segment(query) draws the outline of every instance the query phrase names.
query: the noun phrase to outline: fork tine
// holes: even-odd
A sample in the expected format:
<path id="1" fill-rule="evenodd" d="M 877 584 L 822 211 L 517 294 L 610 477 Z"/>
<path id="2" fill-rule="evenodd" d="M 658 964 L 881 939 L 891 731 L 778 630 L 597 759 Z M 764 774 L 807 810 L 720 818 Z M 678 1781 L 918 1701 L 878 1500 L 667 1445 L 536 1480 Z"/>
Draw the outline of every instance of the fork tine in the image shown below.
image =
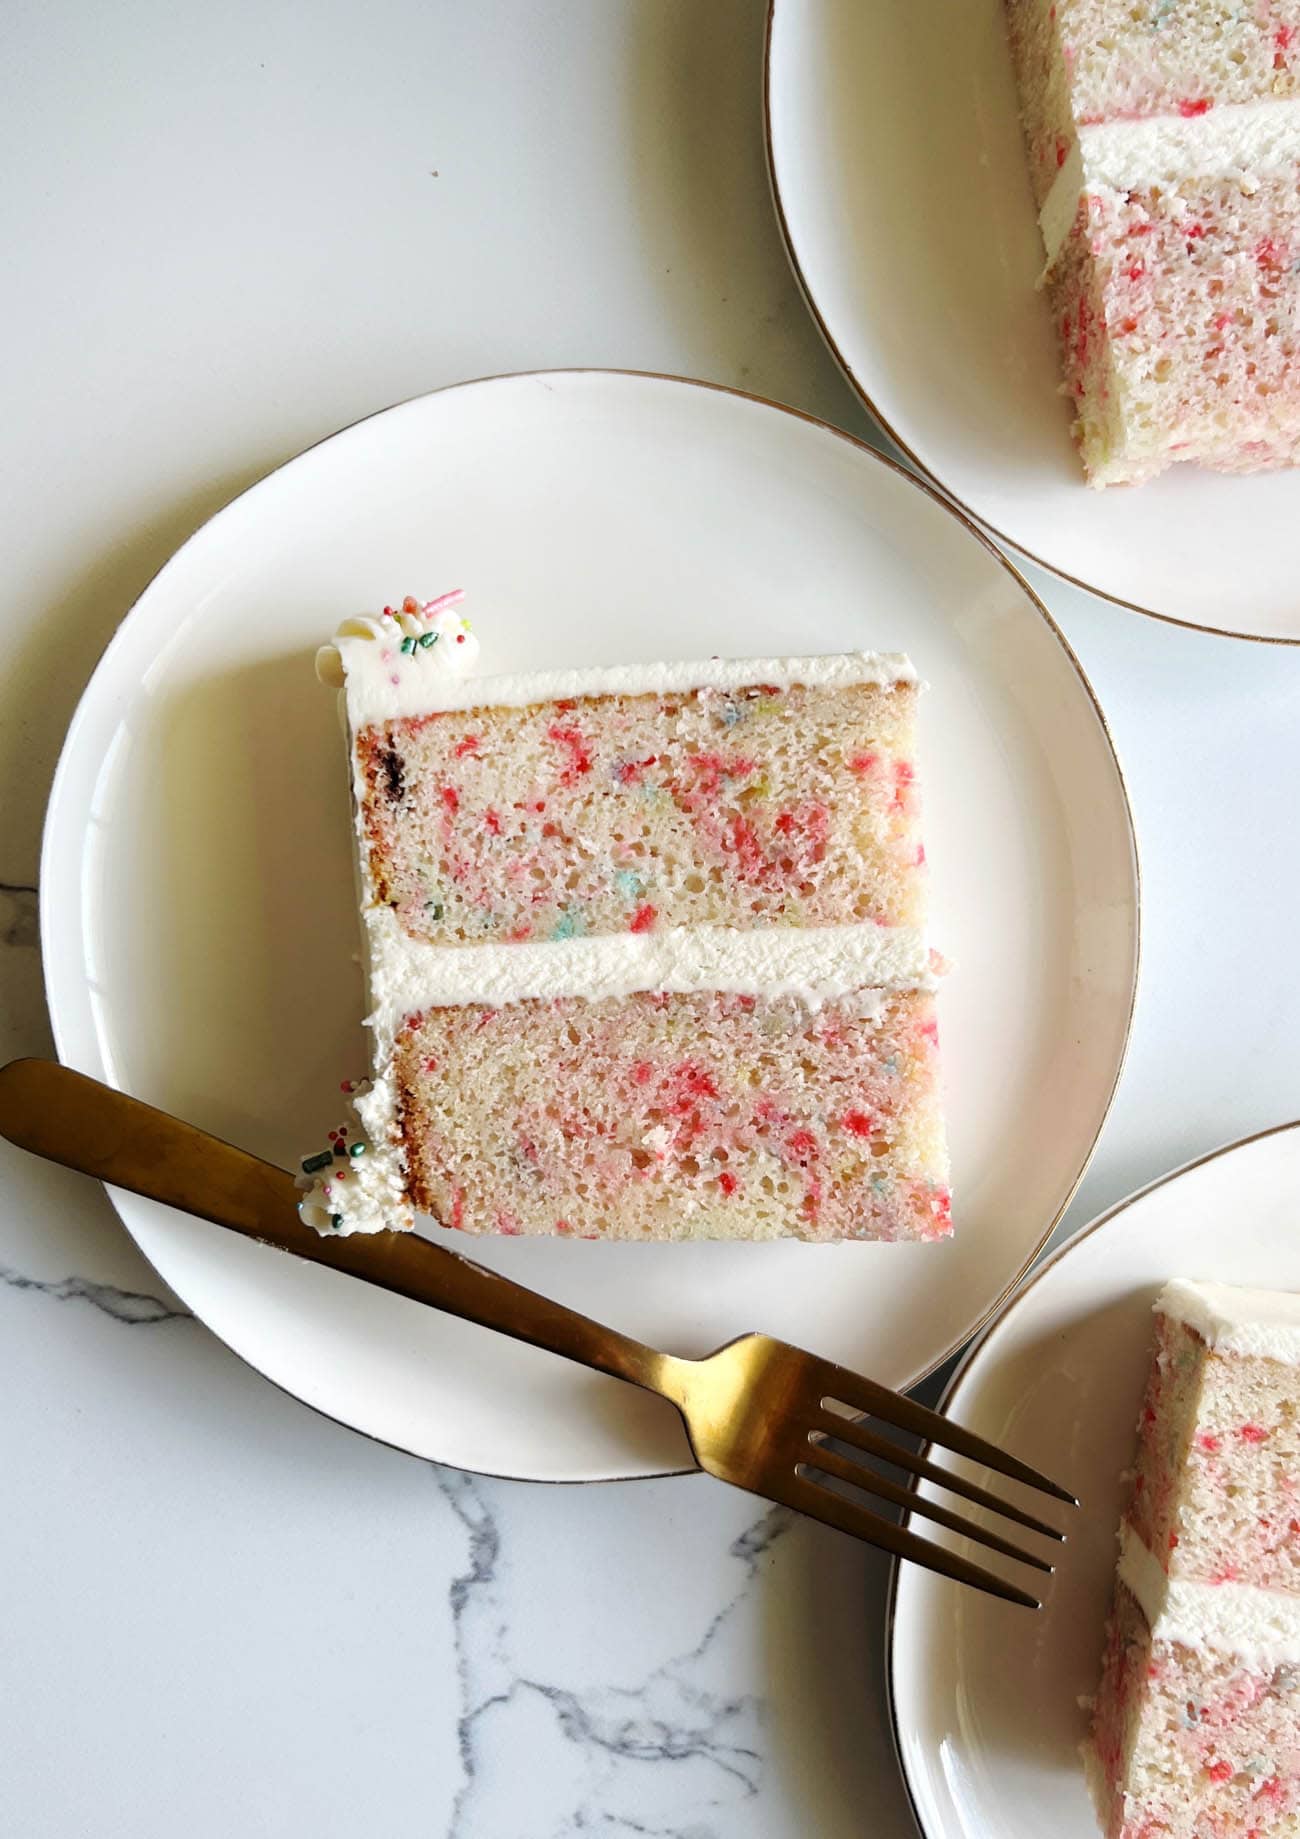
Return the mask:
<path id="1" fill-rule="evenodd" d="M 868 1544 L 1007 1601 L 1032 1609 L 1042 1608 L 1038 1599 L 951 1551 L 937 1545 L 798 1474 L 792 1474 L 784 1489 L 773 1498 Z"/>
<path id="2" fill-rule="evenodd" d="M 835 1398 L 852 1409 L 863 1411 L 984 1465 L 1077 1508 L 1079 1501 L 1073 1494 L 1028 1465 L 1002 1451 L 998 1447 L 912 1399 L 829 1362 L 819 1362 L 822 1396 Z"/>
<path id="3" fill-rule="evenodd" d="M 987 1531 L 948 1509 L 926 1499 L 880 1475 L 868 1465 L 843 1457 L 823 1444 L 810 1442 L 810 1454 L 802 1460 L 807 1467 L 820 1470 L 919 1516 L 929 1519 L 992 1550 L 1049 1574 L 1053 1572 L 1055 1566 L 1041 1558 L 1023 1551 L 998 1535 Z"/>
<path id="4" fill-rule="evenodd" d="M 931 1462 L 919 1454 L 872 1432 L 860 1420 L 844 1418 L 823 1408 L 822 1415 L 824 1431 L 817 1433 L 850 1444 L 944 1488 L 1044 1536 L 1063 1542 L 1067 1539 L 1064 1532 L 982 1487 Z"/>

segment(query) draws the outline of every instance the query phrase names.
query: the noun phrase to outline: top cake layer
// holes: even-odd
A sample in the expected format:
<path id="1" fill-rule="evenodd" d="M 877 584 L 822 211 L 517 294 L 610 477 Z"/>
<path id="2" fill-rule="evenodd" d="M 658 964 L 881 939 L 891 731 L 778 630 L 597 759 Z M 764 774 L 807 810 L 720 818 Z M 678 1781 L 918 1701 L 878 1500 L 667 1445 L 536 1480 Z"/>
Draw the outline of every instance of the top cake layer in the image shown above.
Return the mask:
<path id="1" fill-rule="evenodd" d="M 354 743 L 354 787 L 365 878 L 375 902 L 392 911 L 405 937 L 438 946 L 516 945 L 693 927 L 915 927 L 922 919 L 924 881 L 912 758 L 915 675 L 905 658 L 868 656 L 704 662 L 466 681 L 452 667 L 464 649 L 446 611 L 436 644 L 425 646 L 427 617 L 349 624 L 336 642 Z"/>

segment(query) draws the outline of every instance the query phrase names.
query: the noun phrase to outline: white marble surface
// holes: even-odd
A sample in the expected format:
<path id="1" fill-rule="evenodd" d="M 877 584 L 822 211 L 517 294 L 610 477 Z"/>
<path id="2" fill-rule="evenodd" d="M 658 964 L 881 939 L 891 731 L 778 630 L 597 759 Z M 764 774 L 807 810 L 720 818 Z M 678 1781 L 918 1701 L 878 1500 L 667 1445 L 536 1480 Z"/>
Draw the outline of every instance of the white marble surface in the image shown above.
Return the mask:
<path id="1" fill-rule="evenodd" d="M 96 1190 L 0 1147 L 0 1569 L 4 1575 L 2 1829 L 32 1839 L 245 1835 L 798 1839 L 912 1833 L 885 1729 L 881 1653 L 884 1564 L 818 1528 L 789 1525 L 704 1479 L 569 1490 L 496 1483 L 433 1470 L 327 1424 L 256 1378 L 167 1300 Z M 760 0 L 413 0 L 207 7 L 194 0 L 12 0 L 0 29 L 4 352 L 0 742 L 0 1053 L 48 1051 L 34 922 L 39 826 L 61 735 L 98 652 L 137 592 L 185 534 L 252 477 L 367 410 L 458 377 L 540 365 L 609 363 L 695 374 L 785 398 L 862 433 L 867 424 L 818 343 L 785 267 L 766 194 L 758 116 L 762 15 Z M 1132 1055 L 1116 1108 L 1070 1224 L 1193 1153 L 1300 1112 L 1300 996 L 1294 941 L 1299 898 L 1300 652 L 1206 638 L 1143 620 L 1037 578 L 1107 707 L 1128 772 L 1145 856 L 1146 966 Z"/>

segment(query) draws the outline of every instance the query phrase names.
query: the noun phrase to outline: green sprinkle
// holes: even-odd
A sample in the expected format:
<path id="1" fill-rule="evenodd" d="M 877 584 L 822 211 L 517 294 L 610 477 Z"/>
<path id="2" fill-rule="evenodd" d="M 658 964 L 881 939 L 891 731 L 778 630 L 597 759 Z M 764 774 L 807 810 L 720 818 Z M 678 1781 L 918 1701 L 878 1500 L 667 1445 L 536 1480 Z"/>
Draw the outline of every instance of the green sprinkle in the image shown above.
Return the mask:
<path id="1" fill-rule="evenodd" d="M 426 902 L 426 910 L 433 921 L 440 921 L 444 915 L 444 907 L 441 902 Z"/>
<path id="2" fill-rule="evenodd" d="M 561 940 L 582 936 L 586 929 L 583 917 L 579 910 L 571 906 L 562 912 L 550 935 L 552 939 Z"/>
<path id="3" fill-rule="evenodd" d="M 428 649 L 432 647 L 437 641 L 439 635 L 435 632 L 429 632 L 420 636 L 418 643 L 421 648 Z"/>
<path id="4" fill-rule="evenodd" d="M 330 1215 L 331 1225 L 336 1228 L 340 1227 L 343 1223 L 343 1215 L 340 1213 L 334 1213 Z"/>
<path id="5" fill-rule="evenodd" d="M 408 655 L 414 651 L 416 643 L 415 637 L 407 636 L 402 641 L 400 648 L 401 652 Z"/>
<path id="6" fill-rule="evenodd" d="M 366 1147 L 365 1142 L 356 1142 L 349 1147 L 349 1155 L 353 1158 L 358 1158 L 364 1155 Z"/>
<path id="7" fill-rule="evenodd" d="M 331 1164 L 332 1159 L 332 1150 L 326 1150 L 303 1160 L 301 1165 L 303 1173 L 312 1174 Z"/>

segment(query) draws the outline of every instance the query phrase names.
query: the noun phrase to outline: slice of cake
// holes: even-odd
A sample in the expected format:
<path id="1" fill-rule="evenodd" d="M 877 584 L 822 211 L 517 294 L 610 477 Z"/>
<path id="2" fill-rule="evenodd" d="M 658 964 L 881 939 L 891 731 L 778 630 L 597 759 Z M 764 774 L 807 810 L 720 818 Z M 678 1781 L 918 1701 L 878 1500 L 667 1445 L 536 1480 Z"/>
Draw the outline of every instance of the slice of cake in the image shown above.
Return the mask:
<path id="1" fill-rule="evenodd" d="M 1007 0 L 1010 35 L 1047 260 L 1044 277 L 1064 357 L 1064 389 L 1076 406 L 1074 429 L 1089 482 L 1096 486 L 1146 480 L 1179 459 L 1230 472 L 1295 463 L 1300 449 L 1300 0 L 1264 0 L 1248 5 L 1185 0 Z"/>
<path id="2" fill-rule="evenodd" d="M 364 1131 L 341 1125 L 326 1150 L 303 1166 L 312 1184 L 303 1215 L 325 1231 L 400 1223 L 413 1209 L 468 1232 L 618 1238 L 938 1239 L 951 1229 L 937 1074 L 934 984 L 922 927 L 925 883 L 914 768 L 915 674 L 904 657 L 868 655 L 670 664 L 473 679 L 476 642 L 454 608 L 458 595 L 346 623 L 320 657 L 321 674 L 344 690 L 374 1048 L 373 1080 L 354 1100 Z"/>
<path id="3" fill-rule="evenodd" d="M 1158 1300 L 1156 1349 L 1139 1426 L 1139 1446 L 1131 1499 L 1120 1533 L 1120 1559 L 1088 1759 L 1107 1839 L 1259 1839 L 1300 1832 L 1300 1296 L 1175 1280 Z"/>

